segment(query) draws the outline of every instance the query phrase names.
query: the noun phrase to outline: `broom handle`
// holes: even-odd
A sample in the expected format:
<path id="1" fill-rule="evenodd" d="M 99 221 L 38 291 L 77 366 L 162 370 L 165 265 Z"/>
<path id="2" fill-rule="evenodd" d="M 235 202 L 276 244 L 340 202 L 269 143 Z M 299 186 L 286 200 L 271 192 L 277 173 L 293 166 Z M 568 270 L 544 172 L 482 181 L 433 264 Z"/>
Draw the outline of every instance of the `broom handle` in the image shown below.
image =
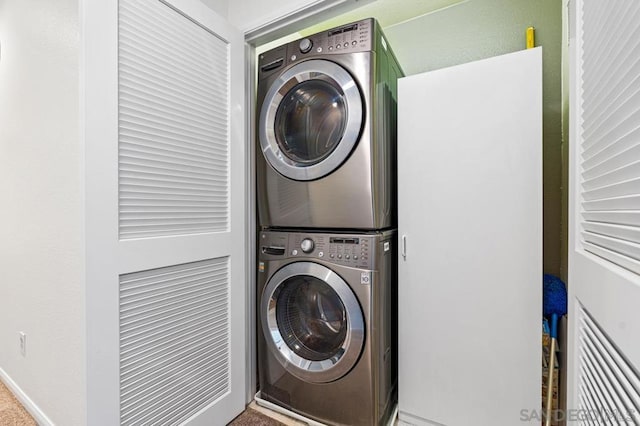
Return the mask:
<path id="1" fill-rule="evenodd" d="M 555 367 L 556 338 L 552 338 L 551 341 L 550 357 L 548 377 L 547 390 L 546 418 L 545 426 L 550 426 L 551 424 L 552 403 L 553 395 L 553 379 Z"/>

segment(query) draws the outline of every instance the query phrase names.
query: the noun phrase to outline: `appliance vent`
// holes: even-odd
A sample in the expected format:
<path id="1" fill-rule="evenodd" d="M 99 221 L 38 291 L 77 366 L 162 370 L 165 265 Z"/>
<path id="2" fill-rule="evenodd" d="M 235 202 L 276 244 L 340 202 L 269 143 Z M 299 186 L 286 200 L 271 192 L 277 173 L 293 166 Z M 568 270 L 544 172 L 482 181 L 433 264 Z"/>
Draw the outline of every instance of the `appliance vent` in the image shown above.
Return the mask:
<path id="1" fill-rule="evenodd" d="M 579 407 L 585 424 L 640 424 L 640 377 L 634 366 L 630 364 L 589 314 L 581 307 L 579 313 L 579 372 L 578 395 Z"/>
<path id="2" fill-rule="evenodd" d="M 583 120 L 581 128 L 582 222 L 582 238 L 584 249 L 624 268 L 640 274 L 640 29 L 637 25 L 640 19 L 640 2 L 633 0 L 622 0 L 614 2 L 583 1 L 583 7 L 582 98 Z M 629 40 L 623 43 L 618 40 Z"/>
<path id="3" fill-rule="evenodd" d="M 121 239 L 227 231 L 229 226 L 229 53 L 227 43 L 191 20 L 159 1 L 121 0 L 119 8 L 119 230 Z"/>
<path id="4" fill-rule="evenodd" d="M 181 423 L 227 393 L 230 387 L 229 352 L 229 259 L 225 257 L 129 274 L 120 276 L 120 413 L 122 425 L 172 425 Z"/>

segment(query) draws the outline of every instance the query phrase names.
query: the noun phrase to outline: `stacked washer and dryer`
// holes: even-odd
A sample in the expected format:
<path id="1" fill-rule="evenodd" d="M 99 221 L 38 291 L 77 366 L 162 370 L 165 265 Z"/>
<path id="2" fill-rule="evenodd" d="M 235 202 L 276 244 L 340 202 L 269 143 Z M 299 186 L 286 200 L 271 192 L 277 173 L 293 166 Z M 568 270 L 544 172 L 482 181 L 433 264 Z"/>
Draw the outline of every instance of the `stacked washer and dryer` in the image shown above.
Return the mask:
<path id="1" fill-rule="evenodd" d="M 368 19 L 317 34 L 260 54 L 258 65 L 258 102 L 257 155 L 257 186 L 260 229 L 258 239 L 258 363 L 261 398 L 319 422 L 335 425 L 380 425 L 388 421 L 396 399 L 395 341 L 396 247 L 396 82 L 402 72 L 376 21 Z"/>

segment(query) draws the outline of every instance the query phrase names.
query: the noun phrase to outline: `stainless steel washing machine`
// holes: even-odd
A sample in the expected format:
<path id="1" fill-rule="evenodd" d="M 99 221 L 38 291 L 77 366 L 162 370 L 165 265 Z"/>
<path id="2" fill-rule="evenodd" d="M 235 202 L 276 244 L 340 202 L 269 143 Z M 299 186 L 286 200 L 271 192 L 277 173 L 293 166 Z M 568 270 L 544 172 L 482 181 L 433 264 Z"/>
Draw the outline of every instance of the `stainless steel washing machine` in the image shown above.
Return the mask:
<path id="1" fill-rule="evenodd" d="M 330 425 L 380 425 L 387 421 L 395 401 L 394 347 L 392 298 L 395 281 L 395 231 L 361 234 L 335 234 L 302 232 L 264 231 L 259 234 L 258 311 L 259 324 L 258 351 L 261 397 L 310 418 Z"/>
<path id="2" fill-rule="evenodd" d="M 397 80 L 403 74 L 376 21 L 368 19 L 317 34 L 276 48 L 260 55 L 258 63 L 257 169 L 257 185 L 260 226 L 265 227 L 284 227 L 369 230 L 390 228 L 395 225 L 396 102 Z"/>

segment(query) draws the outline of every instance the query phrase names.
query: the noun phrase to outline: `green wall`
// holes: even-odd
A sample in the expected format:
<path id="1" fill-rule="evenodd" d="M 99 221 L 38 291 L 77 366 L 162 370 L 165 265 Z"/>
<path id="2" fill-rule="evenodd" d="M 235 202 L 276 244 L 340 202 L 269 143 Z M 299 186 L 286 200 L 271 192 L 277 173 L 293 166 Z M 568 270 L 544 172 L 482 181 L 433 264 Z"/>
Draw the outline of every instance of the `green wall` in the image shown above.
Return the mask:
<path id="1" fill-rule="evenodd" d="M 407 75 L 419 73 L 525 49 L 525 29 L 532 25 L 536 30 L 536 46 L 543 46 L 543 118 L 544 122 L 543 137 L 544 247 L 544 272 L 562 276 L 562 258 L 561 251 L 564 246 L 564 234 L 562 230 L 563 213 L 562 174 L 563 170 L 562 149 L 562 81 L 561 76 L 562 54 L 562 0 L 469 0 L 462 3 L 385 28 L 387 37 Z M 399 8 L 404 0 L 398 0 Z"/>

